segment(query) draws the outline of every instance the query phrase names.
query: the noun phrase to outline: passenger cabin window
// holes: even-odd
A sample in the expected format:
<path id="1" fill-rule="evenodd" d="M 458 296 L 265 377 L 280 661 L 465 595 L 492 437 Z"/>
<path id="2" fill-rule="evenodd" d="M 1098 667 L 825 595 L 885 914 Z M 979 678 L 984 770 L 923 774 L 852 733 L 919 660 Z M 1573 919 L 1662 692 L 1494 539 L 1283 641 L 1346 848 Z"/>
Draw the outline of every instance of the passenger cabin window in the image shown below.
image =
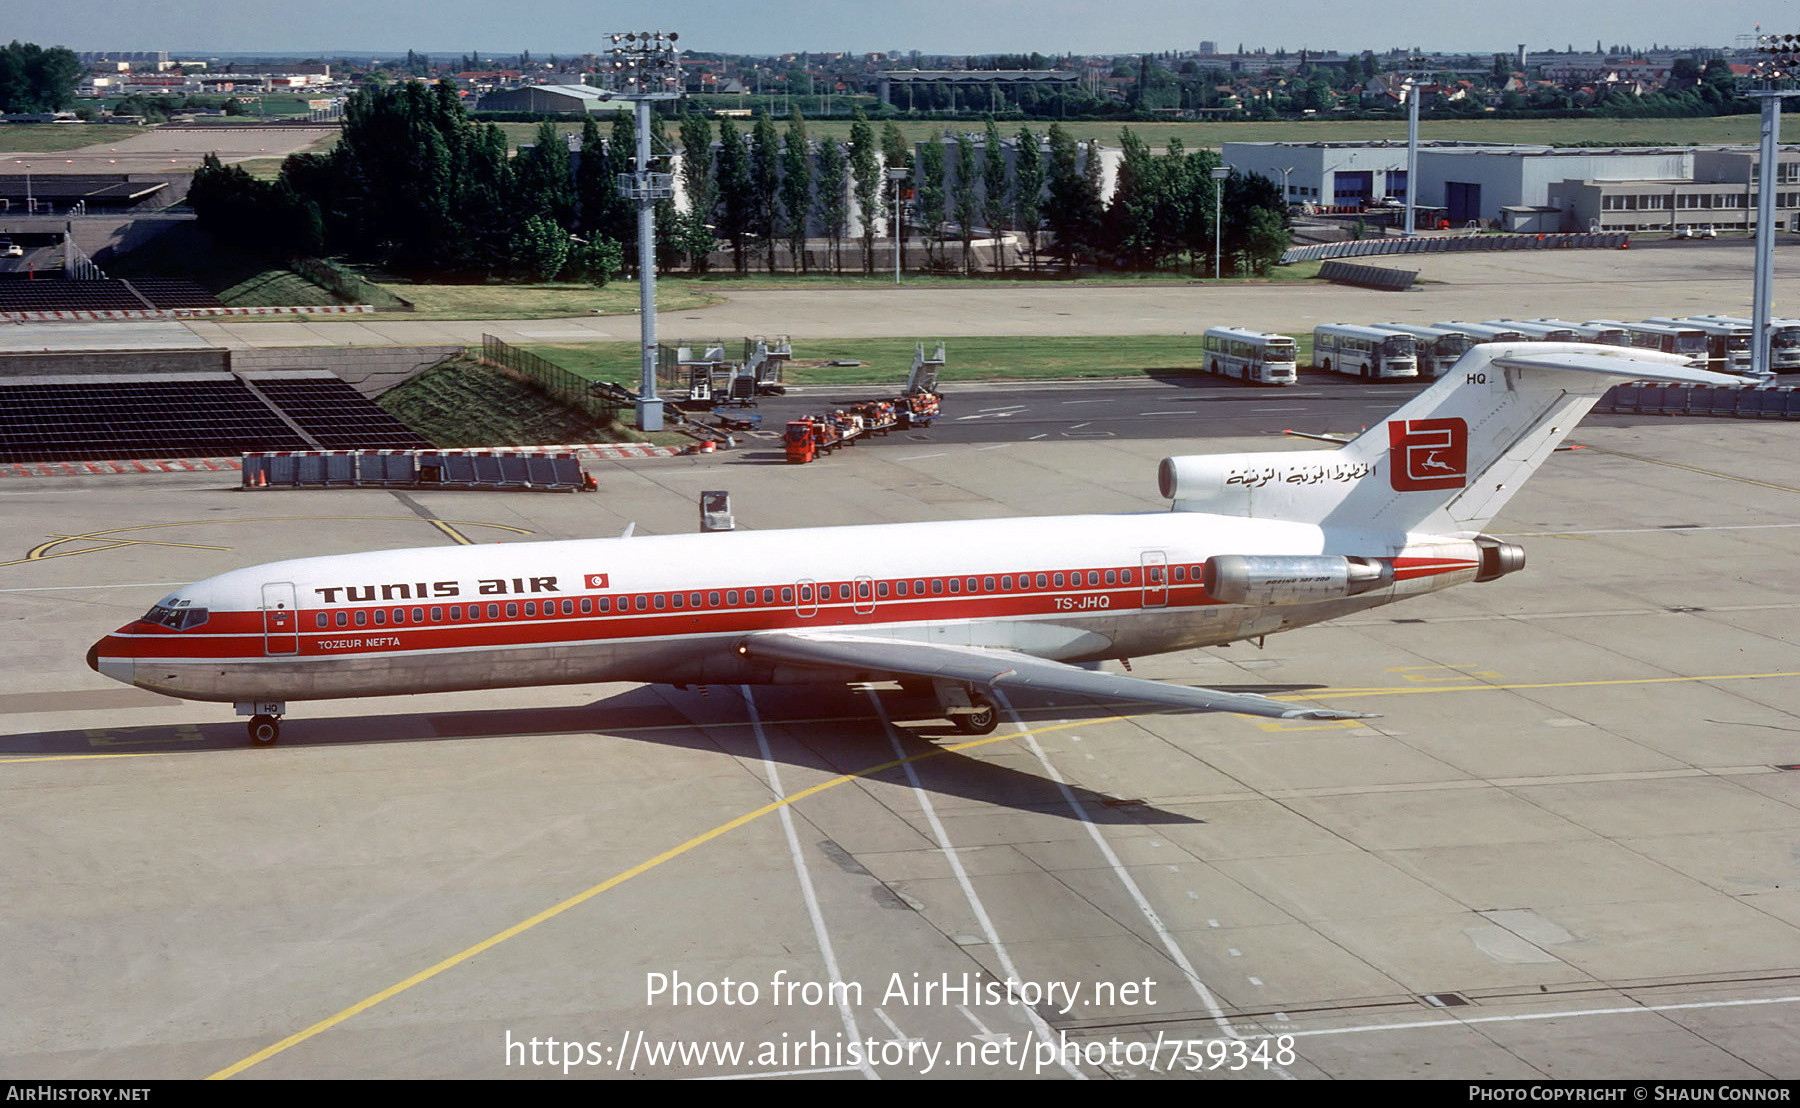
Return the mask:
<path id="1" fill-rule="evenodd" d="M 354 622 L 357 627 L 366 626 L 368 622 L 368 613 L 364 610 L 357 610 L 354 614 Z"/>
<path id="2" fill-rule="evenodd" d="M 318 612 L 315 618 L 316 627 L 320 629 L 324 629 L 328 627 L 329 619 L 328 614 L 324 612 Z"/>
<path id="3" fill-rule="evenodd" d="M 498 620 L 500 613 L 499 605 L 496 603 L 491 603 L 487 605 L 486 616 L 488 620 Z"/>
<path id="4" fill-rule="evenodd" d="M 931 583 L 931 590 L 934 595 L 942 594 L 944 590 L 944 583 L 942 579 L 933 579 Z"/>
<path id="5" fill-rule="evenodd" d="M 508 602 L 505 606 L 507 618 L 511 619 L 519 617 L 519 608 L 517 602 Z"/>
<path id="6" fill-rule="evenodd" d="M 348 622 L 348 617 L 346 612 L 340 610 L 335 613 L 334 621 L 336 626 L 340 628 L 347 626 Z"/>
<path id="7" fill-rule="evenodd" d="M 424 608 L 414 608 L 412 611 L 412 620 L 415 624 L 424 622 Z"/>
<path id="8" fill-rule="evenodd" d="M 593 613 L 593 599 L 589 597 L 582 597 L 580 603 L 580 612 L 585 615 Z"/>
<path id="9" fill-rule="evenodd" d="M 653 598 L 653 605 L 656 610 L 664 610 L 666 606 L 666 597 L 662 594 L 656 594 Z"/>
<path id="10" fill-rule="evenodd" d="M 386 622 L 386 611 L 378 609 L 373 614 L 373 621 L 376 626 L 383 626 Z"/>
<path id="11" fill-rule="evenodd" d="M 1100 582 L 1100 576 L 1098 572 L 1091 570 L 1087 572 L 1087 584 L 1090 586 L 1097 586 Z"/>
<path id="12" fill-rule="evenodd" d="M 435 623 L 443 621 L 443 608 L 435 606 L 431 608 L 431 621 Z"/>

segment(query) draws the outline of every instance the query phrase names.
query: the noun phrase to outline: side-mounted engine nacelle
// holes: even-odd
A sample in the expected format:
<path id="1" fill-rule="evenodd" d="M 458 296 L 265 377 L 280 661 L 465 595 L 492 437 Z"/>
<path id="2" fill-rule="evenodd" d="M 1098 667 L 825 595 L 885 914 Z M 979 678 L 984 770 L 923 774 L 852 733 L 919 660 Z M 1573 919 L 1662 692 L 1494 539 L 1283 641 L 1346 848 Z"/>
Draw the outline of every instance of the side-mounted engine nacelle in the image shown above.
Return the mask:
<path id="1" fill-rule="evenodd" d="M 1202 568 L 1202 584 L 1210 597 L 1225 604 L 1268 605 L 1342 599 L 1393 584 L 1394 566 L 1388 559 L 1318 555 L 1220 555 L 1209 558 Z"/>
<path id="2" fill-rule="evenodd" d="M 1478 535 L 1474 540 L 1479 552 L 1479 568 L 1475 581 L 1480 582 L 1491 581 L 1523 568 L 1525 564 L 1525 552 L 1523 548 L 1486 535 Z"/>

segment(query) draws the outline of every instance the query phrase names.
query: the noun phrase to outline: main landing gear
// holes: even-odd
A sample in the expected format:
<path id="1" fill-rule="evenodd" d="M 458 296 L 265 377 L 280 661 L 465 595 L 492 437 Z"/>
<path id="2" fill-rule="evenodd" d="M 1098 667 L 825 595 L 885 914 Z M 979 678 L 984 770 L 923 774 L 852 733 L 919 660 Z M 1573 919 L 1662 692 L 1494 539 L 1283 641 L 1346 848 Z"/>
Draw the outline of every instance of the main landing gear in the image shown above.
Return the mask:
<path id="1" fill-rule="evenodd" d="M 966 684 L 939 680 L 933 680 L 932 690 L 942 711 L 955 728 L 965 734 L 980 735 L 989 734 L 997 727 L 999 709 L 987 695 Z"/>
<path id="2" fill-rule="evenodd" d="M 998 708 L 984 697 L 976 696 L 971 698 L 972 704 L 970 710 L 951 714 L 950 720 L 956 728 L 966 734 L 987 735 L 996 729 L 998 718 Z"/>
<path id="3" fill-rule="evenodd" d="M 274 745 L 278 741 L 280 730 L 280 716 L 285 713 L 285 702 L 238 702 L 235 706 L 238 715 L 251 717 L 247 724 L 247 733 L 252 746 L 265 747 Z"/>

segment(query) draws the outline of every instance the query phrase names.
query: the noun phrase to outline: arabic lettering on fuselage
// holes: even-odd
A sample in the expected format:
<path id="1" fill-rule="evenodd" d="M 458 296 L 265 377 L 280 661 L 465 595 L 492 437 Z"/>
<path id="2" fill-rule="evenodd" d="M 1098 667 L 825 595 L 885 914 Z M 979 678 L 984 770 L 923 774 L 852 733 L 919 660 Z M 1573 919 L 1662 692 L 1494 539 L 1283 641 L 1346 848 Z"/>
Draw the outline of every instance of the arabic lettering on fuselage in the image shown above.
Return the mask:
<path id="1" fill-rule="evenodd" d="M 1237 485 L 1252 488 L 1273 484 L 1314 485 L 1332 482 L 1345 483 L 1357 480 L 1369 474 L 1374 468 L 1370 462 L 1323 464 L 1308 466 L 1278 466 L 1239 468 L 1230 471 L 1225 482 L 1226 486 Z"/>

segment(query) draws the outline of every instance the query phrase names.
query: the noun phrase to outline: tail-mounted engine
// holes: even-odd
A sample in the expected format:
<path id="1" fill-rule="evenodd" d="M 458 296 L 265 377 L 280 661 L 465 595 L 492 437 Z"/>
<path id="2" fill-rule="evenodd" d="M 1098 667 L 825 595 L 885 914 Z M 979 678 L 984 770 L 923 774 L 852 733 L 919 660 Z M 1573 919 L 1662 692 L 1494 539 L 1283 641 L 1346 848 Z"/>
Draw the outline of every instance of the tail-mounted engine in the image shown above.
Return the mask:
<path id="1" fill-rule="evenodd" d="M 1203 565 L 1202 584 L 1210 597 L 1225 604 L 1269 605 L 1340 599 L 1390 585 L 1394 582 L 1393 564 L 1388 559 L 1336 556 L 1222 555 L 1209 558 Z"/>
<path id="2" fill-rule="evenodd" d="M 1474 540 L 1480 555 L 1479 569 L 1475 581 L 1480 582 L 1490 581 L 1524 568 L 1525 563 L 1525 550 L 1517 545 L 1503 542 L 1490 536 L 1478 535 Z"/>

